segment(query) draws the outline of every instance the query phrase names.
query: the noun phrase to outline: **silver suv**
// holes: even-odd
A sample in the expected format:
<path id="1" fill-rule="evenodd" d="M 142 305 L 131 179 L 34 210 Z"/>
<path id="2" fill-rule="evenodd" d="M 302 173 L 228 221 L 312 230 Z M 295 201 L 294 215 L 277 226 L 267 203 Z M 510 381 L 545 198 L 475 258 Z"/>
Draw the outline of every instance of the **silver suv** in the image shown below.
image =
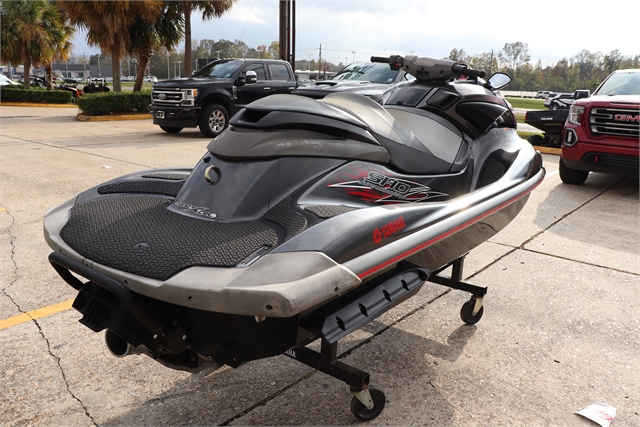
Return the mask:
<path id="1" fill-rule="evenodd" d="M 538 91 L 536 95 L 536 98 L 539 99 L 545 99 L 550 96 L 556 93 L 552 92 L 553 91 Z"/>
<path id="2" fill-rule="evenodd" d="M 552 110 L 556 110 L 560 108 L 569 108 L 575 101 L 574 94 L 570 93 L 557 93 L 547 97 L 544 102 L 544 106 Z"/>

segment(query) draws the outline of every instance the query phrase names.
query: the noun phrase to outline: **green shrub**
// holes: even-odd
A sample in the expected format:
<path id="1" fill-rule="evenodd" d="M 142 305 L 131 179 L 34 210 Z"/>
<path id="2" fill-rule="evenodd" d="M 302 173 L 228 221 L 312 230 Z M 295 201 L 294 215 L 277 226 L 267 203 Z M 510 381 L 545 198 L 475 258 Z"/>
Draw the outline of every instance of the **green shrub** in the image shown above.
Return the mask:
<path id="1" fill-rule="evenodd" d="M 36 103 L 59 104 L 68 104 L 72 102 L 73 97 L 71 92 L 62 90 L 49 90 L 38 88 L 33 88 L 29 90 L 25 90 L 23 86 L 19 86 L 8 88 L 5 86 L 0 86 L 0 101 L 7 102 L 23 102 Z"/>
<path id="2" fill-rule="evenodd" d="M 151 101 L 151 94 L 149 90 L 138 92 L 127 92 L 117 93 L 111 92 L 103 93 L 87 94 L 77 99 L 77 103 L 82 113 L 93 116 L 98 115 L 114 114 L 123 113 L 136 112 L 140 113 L 149 112 L 149 105 Z"/>

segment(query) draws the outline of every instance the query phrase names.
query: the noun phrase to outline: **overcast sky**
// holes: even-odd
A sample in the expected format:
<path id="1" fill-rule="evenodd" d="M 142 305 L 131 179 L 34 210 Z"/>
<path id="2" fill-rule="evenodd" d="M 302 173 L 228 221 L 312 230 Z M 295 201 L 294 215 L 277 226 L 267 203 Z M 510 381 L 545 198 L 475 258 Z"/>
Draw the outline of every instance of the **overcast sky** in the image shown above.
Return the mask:
<path id="1" fill-rule="evenodd" d="M 355 60 L 366 60 L 372 55 L 407 54 L 411 52 L 422 56 L 447 57 L 453 48 L 462 49 L 470 55 L 493 51 L 497 54 L 506 43 L 527 42 L 532 63 L 540 59 L 543 65 L 552 65 L 564 57 L 570 58 L 583 49 L 605 53 L 617 49 L 624 55 L 640 55 L 640 0 L 599 1 L 585 0 L 490 1 L 370 0 L 296 0 L 296 59 L 318 58 L 318 51 L 321 43 L 323 58 L 336 63 Z M 237 4 L 221 18 L 202 22 L 199 14 L 192 18 L 192 39 L 213 39 L 242 40 L 251 48 L 278 40 L 278 0 L 238 0 Z M 74 55 L 95 54 L 99 49 L 86 47 L 84 34 L 78 34 L 74 41 Z"/>

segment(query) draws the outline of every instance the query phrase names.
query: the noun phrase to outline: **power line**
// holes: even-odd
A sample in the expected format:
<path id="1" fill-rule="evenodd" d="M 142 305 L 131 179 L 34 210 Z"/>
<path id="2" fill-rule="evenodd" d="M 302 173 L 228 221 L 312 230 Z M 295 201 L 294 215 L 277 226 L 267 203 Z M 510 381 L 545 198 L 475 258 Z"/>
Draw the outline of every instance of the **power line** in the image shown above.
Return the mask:
<path id="1" fill-rule="evenodd" d="M 255 0 L 254 0 L 248 16 L 244 26 L 243 29 L 240 39 L 241 42 L 247 25 L 252 13 L 253 8 L 255 4 Z"/>

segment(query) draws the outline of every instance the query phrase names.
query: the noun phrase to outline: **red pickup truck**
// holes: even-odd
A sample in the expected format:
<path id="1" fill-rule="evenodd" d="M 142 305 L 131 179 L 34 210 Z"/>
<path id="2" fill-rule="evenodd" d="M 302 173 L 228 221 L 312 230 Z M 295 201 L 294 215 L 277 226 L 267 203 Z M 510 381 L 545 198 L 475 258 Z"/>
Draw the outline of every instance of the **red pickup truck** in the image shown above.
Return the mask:
<path id="1" fill-rule="evenodd" d="M 561 180 L 565 183 L 580 185 L 585 182 L 590 172 L 618 173 L 637 176 L 639 171 L 640 111 L 640 69 L 616 70 L 604 80 L 591 97 L 579 99 L 571 106 L 563 131 L 559 172 Z"/>

